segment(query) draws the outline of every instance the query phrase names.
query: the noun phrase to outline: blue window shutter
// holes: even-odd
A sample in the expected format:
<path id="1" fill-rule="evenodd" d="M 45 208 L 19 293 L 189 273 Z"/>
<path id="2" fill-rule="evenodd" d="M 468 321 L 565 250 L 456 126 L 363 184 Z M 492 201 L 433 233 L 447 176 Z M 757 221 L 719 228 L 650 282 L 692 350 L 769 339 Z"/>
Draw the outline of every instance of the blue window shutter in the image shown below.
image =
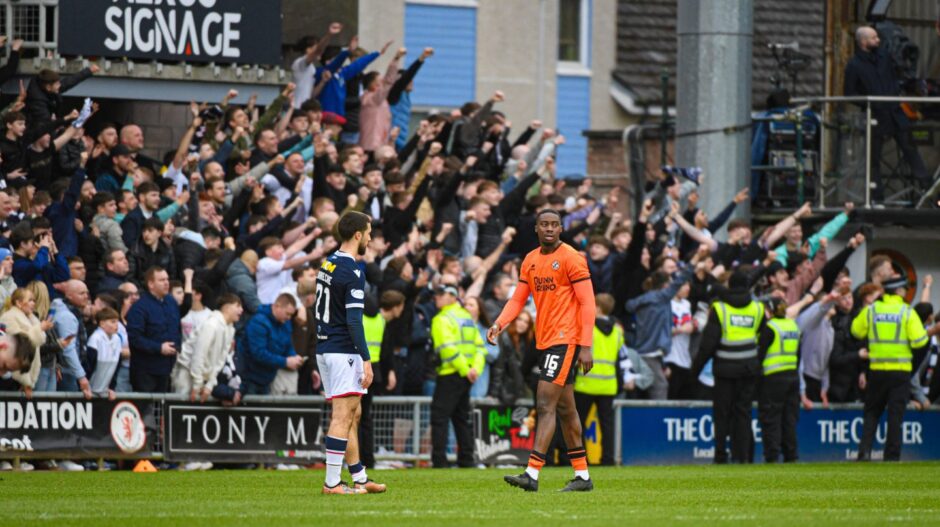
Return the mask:
<path id="1" fill-rule="evenodd" d="M 475 100 L 476 38 L 476 9 L 471 7 L 460 7 L 414 4 L 407 4 L 405 14 L 405 46 L 408 50 L 407 62 L 402 67 L 406 67 L 419 56 L 425 47 L 434 47 L 435 55 L 424 64 L 414 81 L 413 104 L 423 106 L 459 107 L 466 102 Z"/>
<path id="2" fill-rule="evenodd" d="M 581 76 L 563 76 L 559 75 L 557 79 L 557 96 L 556 109 L 557 127 L 567 141 L 559 148 L 556 155 L 557 174 L 560 178 L 572 174 L 587 174 L 587 138 L 581 133 L 590 128 L 590 78 Z"/>

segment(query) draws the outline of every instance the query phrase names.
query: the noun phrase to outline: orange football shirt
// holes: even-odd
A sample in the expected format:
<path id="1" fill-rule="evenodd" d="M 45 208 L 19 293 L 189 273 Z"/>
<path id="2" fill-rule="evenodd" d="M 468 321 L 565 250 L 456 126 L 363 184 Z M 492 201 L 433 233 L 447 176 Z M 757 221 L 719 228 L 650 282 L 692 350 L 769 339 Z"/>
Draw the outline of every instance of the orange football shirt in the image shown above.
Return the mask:
<path id="1" fill-rule="evenodd" d="M 572 284 L 591 278 L 585 257 L 566 243 L 562 243 L 552 254 L 541 254 L 541 247 L 529 253 L 523 261 L 520 271 L 520 281 L 527 284 L 533 297 L 537 311 L 535 332 L 537 349 L 543 350 L 556 345 L 579 345 L 582 333 L 580 307 Z"/>

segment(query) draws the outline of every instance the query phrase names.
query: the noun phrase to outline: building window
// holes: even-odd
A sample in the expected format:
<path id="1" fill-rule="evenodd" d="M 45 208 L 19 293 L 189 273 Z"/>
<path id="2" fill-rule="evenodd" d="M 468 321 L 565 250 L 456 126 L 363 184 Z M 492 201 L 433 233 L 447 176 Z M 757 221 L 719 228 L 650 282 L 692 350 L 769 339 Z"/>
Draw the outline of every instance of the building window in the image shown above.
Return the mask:
<path id="1" fill-rule="evenodd" d="M 558 61 L 563 63 L 578 64 L 585 68 L 589 67 L 589 55 L 588 50 L 589 28 L 588 21 L 590 0 L 559 0 Z"/>
<path id="2" fill-rule="evenodd" d="M 45 50 L 54 50 L 56 46 L 56 32 L 58 17 L 57 0 L 17 0 L 13 2 L 0 2 L 0 34 L 10 36 L 10 39 L 24 39 L 24 46 L 23 57 L 45 56 Z"/>

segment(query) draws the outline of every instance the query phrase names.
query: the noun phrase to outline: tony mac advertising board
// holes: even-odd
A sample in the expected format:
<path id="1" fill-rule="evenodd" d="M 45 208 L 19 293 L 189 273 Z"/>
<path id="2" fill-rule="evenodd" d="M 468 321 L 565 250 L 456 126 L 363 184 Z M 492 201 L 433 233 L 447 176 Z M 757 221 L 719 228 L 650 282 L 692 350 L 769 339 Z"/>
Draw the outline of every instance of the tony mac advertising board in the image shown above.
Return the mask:
<path id="1" fill-rule="evenodd" d="M 646 465 L 711 463 L 714 455 L 714 425 L 710 406 L 676 407 L 643 407 L 621 407 L 621 428 L 622 463 L 626 465 Z M 798 448 L 800 461 L 830 462 L 852 460 L 856 458 L 863 427 L 862 410 L 854 409 L 826 409 L 802 410 L 798 426 Z M 940 459 L 940 412 L 907 410 L 902 427 L 902 460 L 908 461 Z M 882 459 L 886 434 L 886 425 L 884 417 L 878 427 L 872 453 L 873 459 Z M 763 460 L 760 424 L 755 409 L 752 414 L 752 425 L 755 441 L 755 463 Z"/>

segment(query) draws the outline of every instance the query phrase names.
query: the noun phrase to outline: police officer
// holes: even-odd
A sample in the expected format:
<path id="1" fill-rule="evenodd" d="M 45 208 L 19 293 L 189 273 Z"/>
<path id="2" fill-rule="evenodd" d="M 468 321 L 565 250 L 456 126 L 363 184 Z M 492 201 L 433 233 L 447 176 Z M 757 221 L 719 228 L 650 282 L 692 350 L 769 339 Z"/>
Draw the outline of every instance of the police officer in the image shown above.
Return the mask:
<path id="1" fill-rule="evenodd" d="M 693 376 L 698 377 L 707 362 L 714 357 L 713 372 L 715 383 L 713 394 L 713 410 L 715 449 L 714 463 L 727 463 L 728 457 L 726 446 L 727 437 L 731 435 L 731 461 L 737 463 L 747 463 L 751 461 L 751 447 L 753 440 L 751 429 L 751 407 L 761 369 L 758 350 L 758 336 L 765 326 L 764 304 L 753 301 L 749 288 L 747 274 L 741 270 L 736 270 L 729 280 L 729 289 L 721 292 L 711 307 L 699 350 L 693 365 Z"/>
<path id="2" fill-rule="evenodd" d="M 446 449 L 448 434 L 448 419 L 453 424 L 457 440 L 458 465 L 462 467 L 474 467 L 473 436 L 470 421 L 470 387 L 477 379 L 485 365 L 486 349 L 479 330 L 471 315 L 457 301 L 458 293 L 456 286 L 441 284 L 435 291 L 434 299 L 439 312 L 432 320 L 431 333 L 434 349 L 440 359 L 437 369 L 437 379 L 431 405 L 432 449 L 432 463 L 435 468 L 447 467 Z"/>
<path id="3" fill-rule="evenodd" d="M 764 460 L 769 463 L 776 463 L 779 459 L 782 446 L 784 462 L 795 462 L 797 458 L 797 434 L 796 429 L 799 415 L 800 395 L 798 369 L 800 342 L 800 332 L 796 322 L 786 317 L 787 303 L 781 300 L 776 300 L 768 303 L 768 309 L 772 317 L 761 332 L 758 344 L 763 373 L 760 386 L 758 404 L 758 414 L 762 429 Z"/>
<path id="4" fill-rule="evenodd" d="M 386 323 L 399 317 L 404 309 L 405 298 L 403 294 L 394 290 L 388 290 L 381 295 L 377 310 L 374 301 L 367 301 L 363 316 L 363 323 L 365 336 L 370 355 L 374 377 L 373 383 L 368 393 L 361 397 L 361 416 L 359 430 L 359 438 L 361 463 L 368 468 L 375 468 L 374 423 L 371 405 L 375 392 L 381 393 L 383 389 L 390 391 L 394 389 L 397 380 L 390 360 L 384 360 L 381 352 Z"/>
<path id="5" fill-rule="evenodd" d="M 614 420 L 613 401 L 619 390 L 617 366 L 620 352 L 625 343 L 623 328 L 609 317 L 614 307 L 615 299 L 609 294 L 603 293 L 596 296 L 596 315 L 592 351 L 594 363 L 593 368 L 586 374 L 579 370 L 574 387 L 575 404 L 582 423 L 582 429 L 587 431 L 586 422 L 592 404 L 596 404 L 598 421 L 600 429 L 602 454 L 601 465 L 614 465 Z"/>
<path id="6" fill-rule="evenodd" d="M 870 461 L 872 445 L 879 420 L 886 407 L 888 412 L 887 437 L 884 452 L 884 461 L 900 461 L 901 445 L 901 429 L 904 411 L 910 396 L 910 379 L 912 371 L 913 349 L 921 349 L 929 343 L 929 337 L 917 313 L 903 300 L 908 286 L 906 278 L 898 276 L 882 283 L 885 293 L 882 298 L 862 310 L 852 322 L 851 332 L 855 339 L 868 339 L 869 369 L 864 406 L 864 426 L 858 454 L 858 461 Z"/>

